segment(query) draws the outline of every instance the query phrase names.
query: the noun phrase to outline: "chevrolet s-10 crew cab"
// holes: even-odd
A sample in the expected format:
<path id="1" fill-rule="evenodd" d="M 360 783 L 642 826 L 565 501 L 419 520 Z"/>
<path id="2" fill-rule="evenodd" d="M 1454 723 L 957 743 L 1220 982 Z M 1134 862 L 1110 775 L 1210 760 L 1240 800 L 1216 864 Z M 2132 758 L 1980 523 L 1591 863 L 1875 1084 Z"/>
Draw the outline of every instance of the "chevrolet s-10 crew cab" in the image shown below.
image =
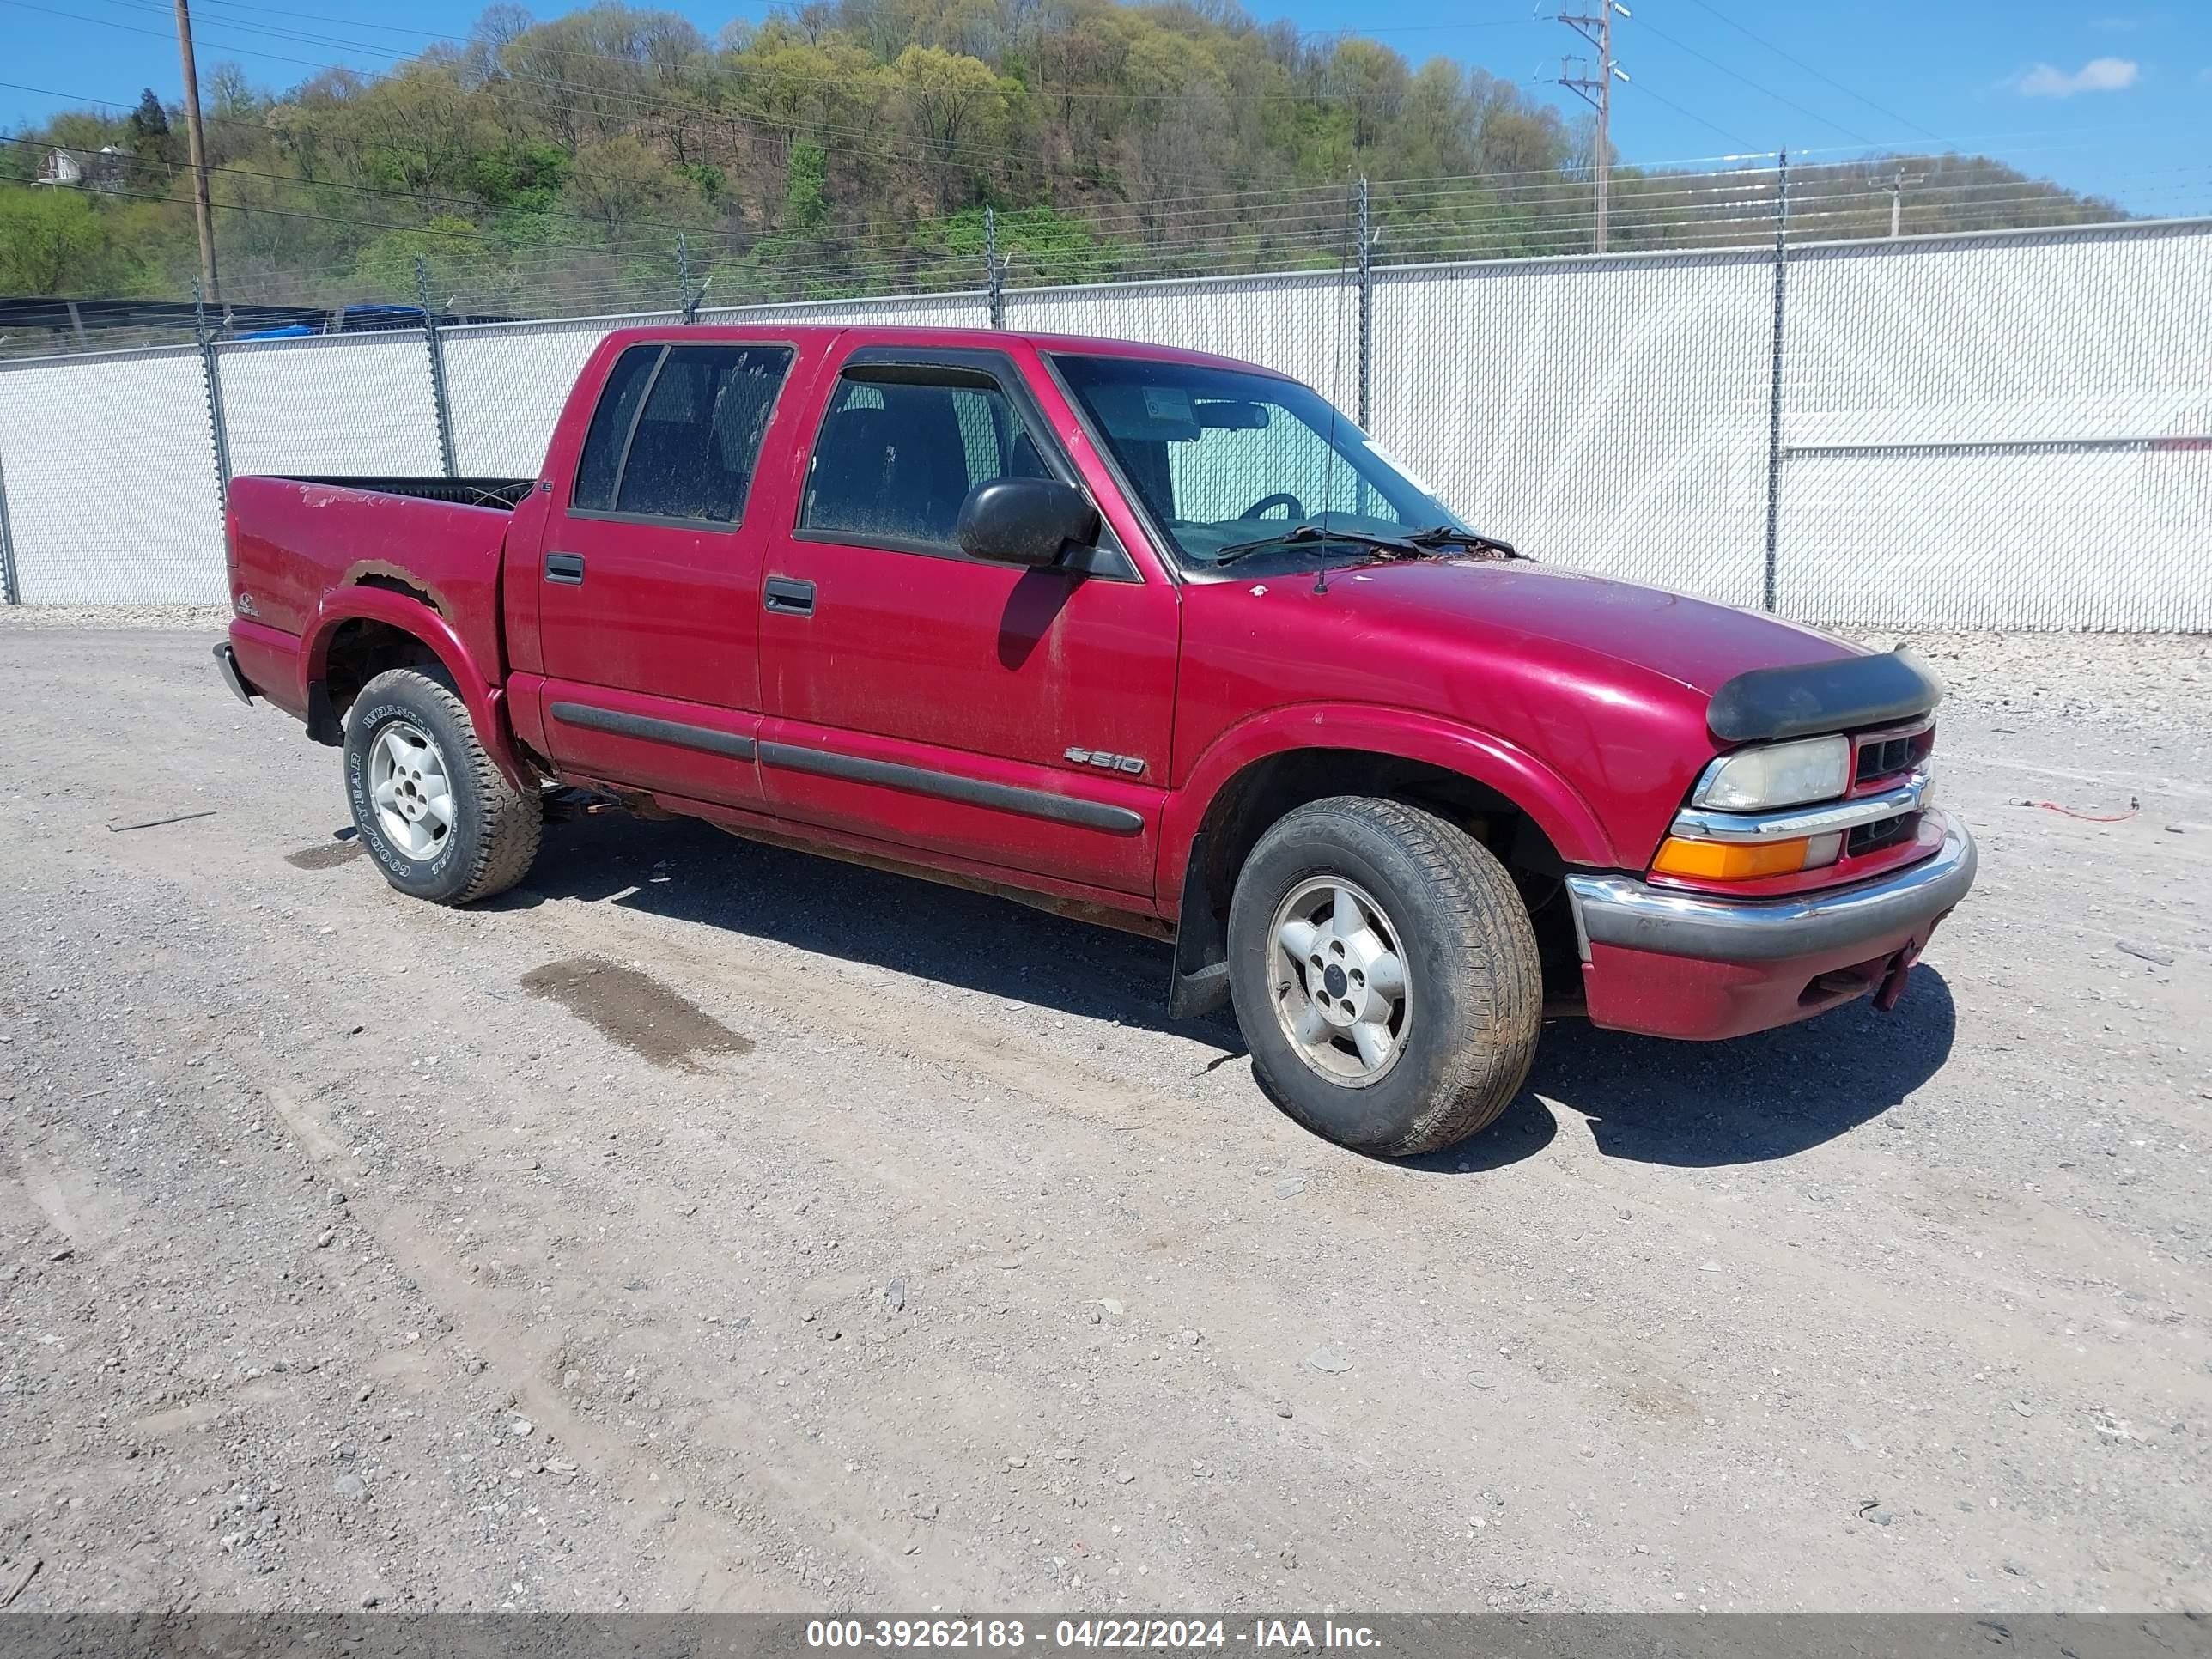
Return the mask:
<path id="1" fill-rule="evenodd" d="M 532 478 L 240 477 L 226 524 L 234 617 L 217 658 L 234 692 L 268 698 L 337 747 L 357 831 L 392 887 L 435 903 L 465 904 L 524 878 L 551 805 L 580 788 L 764 840 L 981 889 L 1174 942 L 1169 1009 L 1188 1017 L 1231 1003 L 1261 1084 L 1297 1121 L 1354 1149 L 1404 1156 L 1447 1145 L 1493 1121 L 1521 1088 L 1547 1017 L 1675 1038 L 1721 1039 L 1814 1015 L 1868 993 L 1892 1006 L 1936 925 L 1972 884 L 1973 842 L 1928 795 L 1936 679 L 1906 653 L 1879 654 L 1774 617 L 1534 563 L 1468 522 L 1308 386 L 1253 365 L 1174 349 L 1018 333 L 853 327 L 692 326 L 615 331 L 591 356 Z"/>

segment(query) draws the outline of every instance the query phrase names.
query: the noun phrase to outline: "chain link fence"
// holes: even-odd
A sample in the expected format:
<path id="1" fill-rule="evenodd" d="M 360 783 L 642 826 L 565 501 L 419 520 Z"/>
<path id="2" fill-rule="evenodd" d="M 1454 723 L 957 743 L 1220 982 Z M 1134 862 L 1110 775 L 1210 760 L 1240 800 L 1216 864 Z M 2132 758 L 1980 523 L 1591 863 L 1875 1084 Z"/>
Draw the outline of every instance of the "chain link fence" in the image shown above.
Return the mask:
<path id="1" fill-rule="evenodd" d="M 233 343 L 213 347 L 226 421 L 231 474 L 437 474 L 443 470 L 430 359 L 423 331 L 417 329 L 359 336 Z"/>
<path id="2" fill-rule="evenodd" d="M 11 601 L 31 603 L 113 603 L 225 599 L 221 481 L 216 470 L 204 356 L 187 345 L 29 362 L 0 374 L 0 555 Z"/>
<path id="3" fill-rule="evenodd" d="M 1739 605 L 1761 604 L 1773 346 L 1772 256 L 1737 252 L 1639 258 L 1632 275 L 1613 258 L 1422 268 L 1382 272 L 1376 303 L 1376 428 L 1394 452 L 1478 526 L 1545 559 Z"/>
<path id="4" fill-rule="evenodd" d="M 1477 526 L 1547 561 L 1820 623 L 1869 627 L 2212 630 L 2212 219 L 1841 243 L 1385 266 L 1063 287 L 1006 287 L 995 267 L 981 291 L 697 310 L 696 323 L 858 323 L 1079 333 L 1173 343 L 1259 362 L 1303 379 L 1366 423 L 1401 461 Z M 683 321 L 677 311 L 87 355 L 0 364 L 0 571 L 10 602 L 222 601 L 220 502 L 228 477 L 250 472 L 523 475 L 536 470 L 578 368 L 613 327 Z"/>

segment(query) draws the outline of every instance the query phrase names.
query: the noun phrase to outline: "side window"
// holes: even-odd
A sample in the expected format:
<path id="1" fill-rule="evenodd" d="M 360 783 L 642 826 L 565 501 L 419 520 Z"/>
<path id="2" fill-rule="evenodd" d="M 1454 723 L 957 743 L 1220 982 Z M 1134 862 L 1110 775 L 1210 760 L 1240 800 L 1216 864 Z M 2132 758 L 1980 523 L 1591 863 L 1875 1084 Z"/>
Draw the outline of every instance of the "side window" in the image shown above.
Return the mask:
<path id="1" fill-rule="evenodd" d="M 764 431 L 793 356 L 787 347 L 747 345 L 671 346 L 645 397 L 615 489 L 615 510 L 626 514 L 730 523 L 741 518 Z"/>
<path id="2" fill-rule="evenodd" d="M 641 398 L 663 350 L 660 345 L 641 345 L 624 350 L 609 376 L 591 422 L 577 473 L 571 504 L 574 508 L 603 511 L 611 510 L 623 452 Z"/>
<path id="3" fill-rule="evenodd" d="M 986 380 L 964 375 L 940 382 L 856 378 L 848 374 L 841 381 L 823 425 L 810 469 L 800 528 L 944 547 L 953 547 L 958 513 L 970 489 L 1000 477 L 1049 477 L 1035 445 L 1002 390 Z"/>

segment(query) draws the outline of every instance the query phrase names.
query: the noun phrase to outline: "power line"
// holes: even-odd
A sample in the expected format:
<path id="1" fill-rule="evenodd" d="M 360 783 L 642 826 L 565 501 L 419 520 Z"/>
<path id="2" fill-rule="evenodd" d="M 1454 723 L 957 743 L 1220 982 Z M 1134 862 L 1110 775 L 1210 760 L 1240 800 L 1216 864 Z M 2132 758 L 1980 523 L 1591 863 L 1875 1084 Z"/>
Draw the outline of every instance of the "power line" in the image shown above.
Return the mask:
<path id="1" fill-rule="evenodd" d="M 1805 72 L 1903 126 L 1910 129 L 1940 144 L 1946 140 L 1869 99 L 1735 21 L 1705 0 L 1692 0 L 1693 3 L 1758 44 Z"/>
<path id="2" fill-rule="evenodd" d="M 1641 27 L 1659 39 L 1785 106 L 1870 146 L 1873 142 L 1841 123 L 1821 115 L 1682 41 L 1647 21 Z"/>
<path id="3" fill-rule="evenodd" d="M 1645 82 L 1630 82 L 1632 89 L 1701 126 L 1749 149 L 1754 148 L 1748 141 L 1686 108 L 1653 89 Z M 1774 152 L 1758 152 L 1769 155 Z"/>

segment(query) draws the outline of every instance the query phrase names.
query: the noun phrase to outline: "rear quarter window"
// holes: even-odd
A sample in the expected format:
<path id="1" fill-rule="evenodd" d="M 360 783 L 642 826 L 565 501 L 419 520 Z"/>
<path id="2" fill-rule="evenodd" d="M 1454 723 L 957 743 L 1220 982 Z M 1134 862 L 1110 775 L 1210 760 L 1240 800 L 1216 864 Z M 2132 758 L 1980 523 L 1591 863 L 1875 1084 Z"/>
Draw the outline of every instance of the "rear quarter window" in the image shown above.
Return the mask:
<path id="1" fill-rule="evenodd" d="M 622 353 L 606 381 L 589 428 L 572 495 L 572 506 L 580 509 L 605 511 L 613 509 L 616 483 L 639 402 L 665 347 L 656 344 L 633 347 Z"/>
<path id="2" fill-rule="evenodd" d="M 632 434 L 616 492 L 615 509 L 623 514 L 730 523 L 741 518 L 764 432 L 793 356 L 787 347 L 745 345 L 672 346 L 653 378 Z"/>
<path id="3" fill-rule="evenodd" d="M 653 344 L 625 349 L 609 374 L 588 429 L 571 497 L 572 511 L 729 525 L 741 519 L 766 428 L 793 359 L 790 347 L 769 344 Z"/>

